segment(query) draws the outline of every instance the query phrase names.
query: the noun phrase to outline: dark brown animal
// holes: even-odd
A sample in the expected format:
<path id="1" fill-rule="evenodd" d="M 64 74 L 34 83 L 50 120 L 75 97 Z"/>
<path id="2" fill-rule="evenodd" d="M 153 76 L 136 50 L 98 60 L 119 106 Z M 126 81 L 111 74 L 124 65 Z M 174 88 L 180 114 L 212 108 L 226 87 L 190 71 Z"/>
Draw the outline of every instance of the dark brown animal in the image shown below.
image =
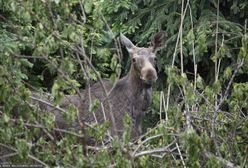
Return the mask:
<path id="1" fill-rule="evenodd" d="M 88 89 L 87 89 L 81 93 L 81 97 L 84 97 L 84 102 L 78 95 L 74 95 L 66 96 L 63 106 L 65 106 L 71 103 L 78 107 L 79 113 L 79 117 L 85 121 L 89 123 L 97 121 L 99 123 L 103 123 L 105 119 L 109 121 L 112 125 L 110 131 L 112 134 L 116 134 L 114 127 L 116 130 L 118 135 L 121 135 L 123 128 L 123 117 L 125 113 L 128 113 L 131 118 L 133 123 L 132 128 L 132 139 L 140 135 L 142 130 L 142 120 L 145 112 L 148 108 L 151 103 L 152 99 L 152 84 L 156 81 L 157 77 L 157 73 L 154 67 L 154 60 L 156 52 L 164 46 L 164 33 L 160 32 L 154 36 L 151 42 L 152 46 L 148 48 L 140 47 L 135 46 L 129 39 L 122 34 L 120 35 L 120 39 L 122 43 L 128 51 L 132 60 L 132 64 L 129 73 L 118 81 L 117 83 L 110 93 L 107 98 L 103 88 L 99 82 L 90 87 L 91 95 L 91 102 L 94 102 L 97 98 L 102 104 L 95 113 L 95 117 L 89 111 L 89 98 Z M 56 111 L 55 114 L 56 118 L 56 122 L 59 127 L 63 128 L 68 127 L 65 123 L 62 116 L 60 111 Z M 112 87 L 111 81 L 104 80 L 103 82 L 107 92 L 109 92 Z M 73 127 L 78 127 L 78 123 L 76 120 L 74 124 L 73 122 Z M 112 112 L 113 118 L 111 118 L 111 110 Z M 112 107 L 110 111 L 109 105 Z"/>

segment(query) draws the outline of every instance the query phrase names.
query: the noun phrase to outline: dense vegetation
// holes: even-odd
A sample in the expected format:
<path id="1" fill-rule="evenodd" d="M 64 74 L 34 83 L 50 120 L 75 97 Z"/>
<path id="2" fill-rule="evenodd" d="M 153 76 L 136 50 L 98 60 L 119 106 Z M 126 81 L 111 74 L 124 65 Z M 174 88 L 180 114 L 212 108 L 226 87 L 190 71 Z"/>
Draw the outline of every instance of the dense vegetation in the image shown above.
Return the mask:
<path id="1" fill-rule="evenodd" d="M 169 0 L 165 1 L 159 0 L 43 0 L 0 0 L 0 163 L 27 164 L 40 164 L 44 166 L 83 167 L 215 167 L 247 167 L 248 163 L 248 36 L 247 30 L 248 1 L 244 0 L 190 0 Z M 80 89 L 84 89 L 88 84 L 96 82 L 99 78 L 109 78 L 114 82 L 121 76 L 127 73 L 130 65 L 130 60 L 125 49 L 121 47 L 118 37 L 120 32 L 126 35 L 139 46 L 148 46 L 151 36 L 162 29 L 166 35 L 166 42 L 165 47 L 157 56 L 156 64 L 159 78 L 154 88 L 153 103 L 146 115 L 145 122 L 145 136 L 134 142 L 130 141 L 128 125 L 130 121 L 126 116 L 126 129 L 122 138 L 114 138 L 110 143 L 97 146 L 88 146 L 80 141 L 83 132 L 64 131 L 63 137 L 57 138 L 53 133 L 61 131 L 55 128 L 53 113 L 45 113 L 32 103 L 32 92 L 50 92 L 53 98 L 52 104 L 59 105 L 62 101 L 65 94 L 76 94 Z M 106 132 L 105 125 L 94 125 L 99 131 L 91 133 L 100 140 Z M 71 105 L 67 110 L 70 114 L 65 118 L 69 122 L 75 119 L 77 109 Z M 20 113 L 20 117 L 12 116 L 17 107 Z"/>

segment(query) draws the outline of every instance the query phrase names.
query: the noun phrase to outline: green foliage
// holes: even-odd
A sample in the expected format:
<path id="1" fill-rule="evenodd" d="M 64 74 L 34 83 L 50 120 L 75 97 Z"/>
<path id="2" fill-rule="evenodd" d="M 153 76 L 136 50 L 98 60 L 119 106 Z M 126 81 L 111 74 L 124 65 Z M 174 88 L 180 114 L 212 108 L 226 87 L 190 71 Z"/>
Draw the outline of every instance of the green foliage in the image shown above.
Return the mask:
<path id="1" fill-rule="evenodd" d="M 75 120 L 77 116 L 78 110 L 75 106 L 75 105 L 70 104 L 68 107 L 66 115 L 64 115 L 65 121 L 69 122 L 67 123 L 72 123 L 74 120 L 75 122 Z"/>
<path id="2" fill-rule="evenodd" d="M 15 144 L 16 148 L 21 159 L 27 159 L 28 154 L 30 149 L 29 145 L 28 145 L 26 140 L 25 140 L 20 139 L 16 141 Z"/>
<path id="3" fill-rule="evenodd" d="M 89 111 L 93 113 L 97 112 L 96 111 L 100 106 L 100 102 L 97 98 L 96 100 L 93 100 L 95 101 L 91 103 L 89 107 Z"/>
<path id="4" fill-rule="evenodd" d="M 128 144 L 131 140 L 131 136 L 132 120 L 131 118 L 128 114 L 128 113 L 124 116 L 123 121 L 124 127 L 123 136 L 123 140 L 124 144 Z"/>
<path id="5" fill-rule="evenodd" d="M 187 154 L 189 159 L 187 161 L 188 166 L 191 167 L 199 167 L 200 165 L 200 157 L 202 150 L 201 139 L 196 133 L 194 130 L 188 130 L 188 133 L 187 131 L 182 139 L 183 139 L 182 145 L 183 143 L 183 147 Z"/>
<path id="6" fill-rule="evenodd" d="M 206 167 L 209 168 L 214 168 L 223 167 L 223 166 L 222 162 L 219 161 L 212 157 L 213 158 L 210 158 L 207 162 Z"/>

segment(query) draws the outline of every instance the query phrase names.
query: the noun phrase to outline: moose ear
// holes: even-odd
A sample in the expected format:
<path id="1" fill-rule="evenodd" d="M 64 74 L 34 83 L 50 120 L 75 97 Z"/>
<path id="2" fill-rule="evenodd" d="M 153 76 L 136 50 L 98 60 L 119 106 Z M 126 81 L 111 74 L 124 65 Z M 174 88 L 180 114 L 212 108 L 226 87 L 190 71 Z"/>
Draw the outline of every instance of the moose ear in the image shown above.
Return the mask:
<path id="1" fill-rule="evenodd" d="M 132 53 L 132 51 L 135 46 L 126 36 L 121 33 L 120 34 L 120 38 L 121 42 L 127 49 L 129 53 Z"/>
<path id="2" fill-rule="evenodd" d="M 154 53 L 155 53 L 164 47 L 165 43 L 164 42 L 165 34 L 164 32 L 160 32 L 156 34 L 153 38 L 151 42 L 152 44 L 152 48 Z"/>

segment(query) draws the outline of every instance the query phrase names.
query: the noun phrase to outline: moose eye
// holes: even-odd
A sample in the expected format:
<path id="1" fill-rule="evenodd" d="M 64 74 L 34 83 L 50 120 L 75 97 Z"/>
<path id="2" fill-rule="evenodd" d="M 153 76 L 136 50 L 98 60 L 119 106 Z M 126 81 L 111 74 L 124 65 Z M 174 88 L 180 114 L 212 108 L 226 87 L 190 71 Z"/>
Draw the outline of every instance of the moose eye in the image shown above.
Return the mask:
<path id="1" fill-rule="evenodd" d="M 132 62 L 135 63 L 137 59 L 136 58 L 132 58 Z"/>

